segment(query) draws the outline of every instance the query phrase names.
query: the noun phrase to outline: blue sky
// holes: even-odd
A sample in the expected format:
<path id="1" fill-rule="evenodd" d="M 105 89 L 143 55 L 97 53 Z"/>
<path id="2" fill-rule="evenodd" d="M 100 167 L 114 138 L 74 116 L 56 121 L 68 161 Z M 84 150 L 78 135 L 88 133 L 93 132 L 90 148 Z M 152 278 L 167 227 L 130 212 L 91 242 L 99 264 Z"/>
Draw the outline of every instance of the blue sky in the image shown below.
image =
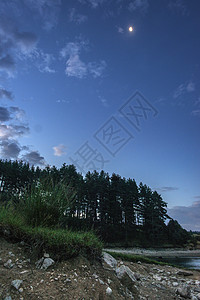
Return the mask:
<path id="1" fill-rule="evenodd" d="M 200 157 L 199 153 L 200 141 L 199 137 L 200 119 L 200 23 L 199 14 L 200 4 L 198 0 L 125 0 L 78 0 L 74 1 L 54 0 L 1 0 L 0 5 L 0 142 L 1 159 L 20 159 L 39 166 L 54 165 L 59 167 L 64 163 L 70 164 L 74 162 L 78 171 L 85 173 L 89 170 L 102 169 L 110 173 L 115 172 L 124 177 L 135 178 L 137 183 L 141 181 L 159 192 L 168 204 L 169 214 L 180 222 L 185 229 L 200 230 Z M 128 31 L 129 26 L 133 26 L 133 32 Z"/>

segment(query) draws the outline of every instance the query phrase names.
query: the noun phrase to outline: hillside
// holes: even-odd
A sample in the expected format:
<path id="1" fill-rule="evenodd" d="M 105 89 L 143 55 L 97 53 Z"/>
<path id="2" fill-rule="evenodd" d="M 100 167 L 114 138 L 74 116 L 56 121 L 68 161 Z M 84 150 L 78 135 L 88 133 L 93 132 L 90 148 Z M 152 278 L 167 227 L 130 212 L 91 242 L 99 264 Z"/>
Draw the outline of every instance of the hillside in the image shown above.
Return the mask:
<path id="1" fill-rule="evenodd" d="M 120 280 L 112 268 L 104 262 L 92 261 L 80 256 L 66 261 L 57 262 L 51 267 L 46 270 L 37 269 L 35 264 L 36 260 L 25 243 L 13 243 L 1 237 L 0 242 L 0 295 L 1 299 L 11 300 L 16 299 L 54 299 L 58 300 L 65 299 L 96 300 L 119 299 L 141 299 L 145 300 L 158 299 L 164 299 L 168 300 L 175 299 L 185 299 L 179 295 L 182 293 L 186 298 L 193 295 L 193 299 L 200 299 L 200 273 L 194 270 L 190 276 L 178 275 L 180 269 L 169 266 L 163 266 L 143 263 L 117 262 L 118 266 L 127 266 L 133 271 L 136 281 L 131 283 L 127 278 Z M 21 284 L 18 290 L 11 285 L 13 280 L 22 280 Z M 13 262 L 8 262 L 9 258 Z M 186 271 L 185 275 L 190 275 Z"/>

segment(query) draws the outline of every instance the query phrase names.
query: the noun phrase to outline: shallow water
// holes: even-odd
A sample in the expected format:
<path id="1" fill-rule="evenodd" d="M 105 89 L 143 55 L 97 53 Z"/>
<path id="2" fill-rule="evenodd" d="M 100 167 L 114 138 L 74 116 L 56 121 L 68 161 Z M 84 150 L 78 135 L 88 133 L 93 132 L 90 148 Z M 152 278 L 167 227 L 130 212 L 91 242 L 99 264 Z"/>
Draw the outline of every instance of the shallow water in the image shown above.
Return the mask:
<path id="1" fill-rule="evenodd" d="M 167 262 L 171 264 L 183 267 L 190 269 L 195 269 L 200 270 L 200 257 L 166 257 L 161 259 L 155 258 L 154 259 L 158 261 Z"/>

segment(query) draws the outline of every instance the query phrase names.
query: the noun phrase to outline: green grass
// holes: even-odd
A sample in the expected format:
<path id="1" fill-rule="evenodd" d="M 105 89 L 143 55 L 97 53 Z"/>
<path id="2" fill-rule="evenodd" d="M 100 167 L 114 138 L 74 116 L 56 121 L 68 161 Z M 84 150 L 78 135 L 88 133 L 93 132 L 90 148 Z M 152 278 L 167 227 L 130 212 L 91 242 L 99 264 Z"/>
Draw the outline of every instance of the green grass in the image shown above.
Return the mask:
<path id="1" fill-rule="evenodd" d="M 126 261 L 137 263 L 139 261 L 143 263 L 151 264 L 162 265 L 166 265 L 175 266 L 164 262 L 160 262 L 144 256 L 138 255 L 129 254 L 121 253 L 116 252 L 106 251 L 108 253 L 112 256 L 117 259 L 120 259 Z"/>
<path id="2" fill-rule="evenodd" d="M 17 240 L 23 240 L 27 242 L 32 248 L 36 250 L 38 256 L 45 251 L 47 251 L 51 254 L 53 258 L 60 260 L 65 259 L 76 256 L 80 254 L 91 258 L 95 258 L 100 257 L 102 250 L 103 245 L 93 232 L 74 232 L 69 230 L 57 229 L 46 228 L 40 227 L 32 227 L 29 225 L 27 225 L 22 216 L 18 214 L 10 208 L 0 207 L 0 234 L 3 234 L 5 228 L 11 232 L 11 238 Z"/>

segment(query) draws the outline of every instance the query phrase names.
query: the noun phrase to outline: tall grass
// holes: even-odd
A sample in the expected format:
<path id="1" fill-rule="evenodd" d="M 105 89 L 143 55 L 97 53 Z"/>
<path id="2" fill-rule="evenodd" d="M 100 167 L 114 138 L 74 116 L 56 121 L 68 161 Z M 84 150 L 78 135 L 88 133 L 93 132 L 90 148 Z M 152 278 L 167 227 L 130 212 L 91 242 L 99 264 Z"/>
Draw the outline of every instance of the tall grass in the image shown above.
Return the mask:
<path id="1" fill-rule="evenodd" d="M 75 199 L 76 193 L 69 185 L 62 181 L 56 184 L 51 180 L 44 180 L 37 183 L 35 183 L 20 196 L 16 207 L 19 213 L 25 218 L 25 222 L 29 225 L 34 226 L 51 227 L 60 226 L 65 215 L 70 209 Z"/>
<path id="2" fill-rule="evenodd" d="M 26 241 L 32 248 L 36 250 L 36 255 L 40 256 L 44 251 L 48 251 L 53 258 L 60 260 L 69 258 L 81 254 L 91 258 L 95 258 L 100 257 L 102 250 L 103 245 L 93 232 L 75 232 L 68 230 L 58 229 L 54 229 L 42 227 L 34 227 L 27 225 L 22 217 L 11 207 L 0 206 L 0 236 L 5 230 L 5 229 L 10 231 L 10 239 L 21 240 Z"/>

